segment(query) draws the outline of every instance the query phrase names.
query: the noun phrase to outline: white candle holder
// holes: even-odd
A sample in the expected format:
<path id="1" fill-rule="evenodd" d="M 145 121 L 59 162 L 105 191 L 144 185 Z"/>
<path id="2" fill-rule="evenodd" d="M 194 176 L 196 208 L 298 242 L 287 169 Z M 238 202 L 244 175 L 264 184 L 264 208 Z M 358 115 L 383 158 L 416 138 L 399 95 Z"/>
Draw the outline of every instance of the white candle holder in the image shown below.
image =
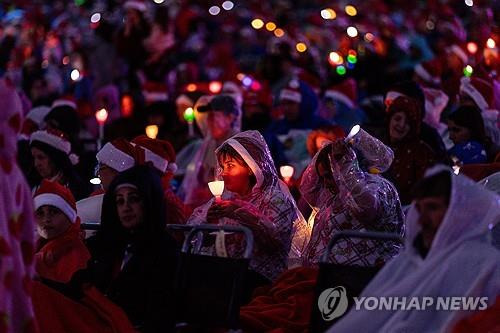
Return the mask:
<path id="1" fill-rule="evenodd" d="M 212 194 L 215 196 L 215 200 L 216 202 L 220 202 L 221 200 L 221 196 L 224 190 L 224 181 L 218 180 L 220 181 L 213 181 L 208 183 L 209 188 Z"/>

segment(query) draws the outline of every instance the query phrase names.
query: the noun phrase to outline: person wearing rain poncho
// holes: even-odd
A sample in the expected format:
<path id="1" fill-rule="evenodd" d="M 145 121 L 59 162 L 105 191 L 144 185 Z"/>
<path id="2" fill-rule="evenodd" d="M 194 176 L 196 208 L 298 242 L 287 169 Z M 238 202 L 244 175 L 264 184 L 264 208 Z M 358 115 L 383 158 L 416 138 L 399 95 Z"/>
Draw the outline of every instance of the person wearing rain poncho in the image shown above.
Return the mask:
<path id="1" fill-rule="evenodd" d="M 372 173 L 381 173 L 390 166 L 394 153 L 386 146 L 361 129 L 348 144 L 342 138 L 323 146 L 310 163 L 303 175 L 300 188 L 303 198 L 314 208 L 310 218 L 314 223 L 311 239 L 303 255 L 304 265 L 316 265 L 327 248 L 330 240 L 335 233 L 343 230 L 380 231 L 400 234 L 404 233 L 403 215 L 397 192 L 391 183 L 378 175 Z M 368 266 L 381 266 L 398 253 L 399 245 L 392 242 L 377 243 L 371 240 L 357 239 L 347 239 L 339 242 L 330 255 L 330 261 L 338 264 Z"/>
<path id="2" fill-rule="evenodd" d="M 203 96 L 199 99 L 195 108 L 195 119 L 197 124 L 205 138 L 200 142 L 198 141 L 186 147 L 178 154 L 177 163 L 179 167 L 177 171 L 177 175 L 184 173 L 184 178 L 177 194 L 183 200 L 185 205 L 192 209 L 204 203 L 212 197 L 206 184 L 213 179 L 214 171 L 217 164 L 213 152 L 222 142 L 240 131 L 241 125 L 241 110 L 234 99 L 227 95 L 220 95 L 212 98 Z"/>
<path id="3" fill-rule="evenodd" d="M 245 131 L 225 141 L 215 152 L 218 164 L 217 177 L 223 177 L 225 184 L 225 188 L 222 198 L 222 202 L 218 203 L 213 199 L 196 209 L 187 224 L 194 225 L 205 223 L 216 223 L 224 225 L 241 225 L 249 228 L 253 232 L 255 241 L 253 255 L 250 261 L 250 270 L 260 284 L 266 284 L 273 280 L 287 268 L 287 260 L 290 252 L 291 257 L 298 257 L 308 240 L 309 236 L 309 230 L 306 224 L 285 184 L 279 179 L 267 145 L 259 131 Z M 226 245 L 228 255 L 233 257 L 243 253 L 244 247 L 242 243 L 227 237 Z"/>
<path id="4" fill-rule="evenodd" d="M 364 290 L 360 297 L 406 297 L 406 307 L 412 297 L 418 297 L 421 305 L 423 296 L 433 298 L 433 304 L 419 311 L 415 310 L 409 311 L 378 309 L 370 311 L 353 308 L 330 329 L 331 332 L 429 332 L 442 332 L 449 331 L 457 321 L 471 314 L 463 305 L 462 297 L 484 298 L 480 301 L 472 299 L 482 309 L 493 304 L 500 293 L 500 251 L 491 244 L 490 229 L 500 221 L 500 197 L 476 184 L 461 175 L 455 176 L 451 169 L 441 166 L 437 166 L 427 171 L 426 176 L 415 192 L 415 197 L 406 220 L 408 227 L 405 250 L 381 270 Z M 451 311 L 437 310 L 438 298 L 460 297 L 459 310 Z"/>

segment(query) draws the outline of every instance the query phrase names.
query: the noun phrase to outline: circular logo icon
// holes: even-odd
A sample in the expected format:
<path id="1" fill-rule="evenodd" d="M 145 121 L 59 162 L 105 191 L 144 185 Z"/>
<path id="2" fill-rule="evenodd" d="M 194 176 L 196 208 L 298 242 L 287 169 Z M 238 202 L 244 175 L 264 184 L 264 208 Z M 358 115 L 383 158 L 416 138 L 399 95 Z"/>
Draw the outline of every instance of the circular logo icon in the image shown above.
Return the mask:
<path id="1" fill-rule="evenodd" d="M 348 300 L 346 290 L 343 286 L 335 286 L 337 287 L 325 289 L 320 295 L 318 299 L 318 307 L 321 313 L 323 320 L 330 321 L 343 315 L 346 311 L 348 307 Z"/>

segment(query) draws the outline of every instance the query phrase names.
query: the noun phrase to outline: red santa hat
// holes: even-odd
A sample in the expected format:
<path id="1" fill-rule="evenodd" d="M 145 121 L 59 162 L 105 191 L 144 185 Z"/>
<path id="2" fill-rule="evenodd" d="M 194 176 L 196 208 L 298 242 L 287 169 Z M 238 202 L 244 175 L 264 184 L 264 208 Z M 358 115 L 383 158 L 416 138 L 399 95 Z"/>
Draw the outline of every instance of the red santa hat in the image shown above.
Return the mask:
<path id="1" fill-rule="evenodd" d="M 422 80 L 427 83 L 431 84 L 435 86 L 441 84 L 442 67 L 438 58 L 418 64 L 415 68 L 415 74 Z"/>
<path id="2" fill-rule="evenodd" d="M 288 84 L 287 86 L 283 88 L 280 92 L 279 99 L 280 103 L 282 101 L 291 101 L 296 103 L 300 103 L 302 100 L 302 95 L 300 91 L 300 84 L 298 80 L 296 79 L 292 79 Z"/>
<path id="3" fill-rule="evenodd" d="M 133 9 L 141 12 L 145 12 L 147 9 L 147 7 L 145 2 L 141 0 L 127 0 L 124 5 L 124 8 L 127 9 Z"/>
<path id="4" fill-rule="evenodd" d="M 71 144 L 63 132 L 56 129 L 48 129 L 46 130 L 42 130 L 36 131 L 31 135 L 30 140 L 30 144 L 36 141 L 44 143 L 56 149 L 65 153 L 68 157 L 73 165 L 78 164 L 78 158 L 75 154 L 71 153 Z"/>
<path id="5" fill-rule="evenodd" d="M 461 79 L 460 90 L 460 94 L 464 94 L 472 98 L 479 108 L 484 111 L 485 110 L 493 108 L 494 98 L 494 92 L 492 84 L 486 80 L 480 78 L 474 77 L 472 78 L 464 77 Z"/>
<path id="6" fill-rule="evenodd" d="M 468 57 L 467 53 L 466 48 L 461 46 L 457 44 L 454 44 L 448 48 L 447 49 L 448 52 L 453 54 L 457 56 L 463 63 L 465 65 L 468 61 Z"/>
<path id="7" fill-rule="evenodd" d="M 34 197 L 34 209 L 36 210 L 42 206 L 46 205 L 53 206 L 59 209 L 67 216 L 69 220 L 73 223 L 77 222 L 78 219 L 76 207 L 76 203 L 73 195 L 69 189 L 58 183 L 47 180 L 43 180 L 40 186 L 37 190 Z"/>
<path id="8" fill-rule="evenodd" d="M 150 163 L 158 170 L 163 173 L 170 172 L 174 173 L 177 169 L 175 162 L 176 155 L 173 147 L 168 141 L 150 138 L 145 135 L 141 135 L 132 140 L 132 143 L 139 147 L 138 151 L 142 160 L 146 163 Z"/>
<path id="9" fill-rule="evenodd" d="M 351 77 L 341 83 L 333 86 L 325 91 L 324 97 L 333 99 L 342 102 L 350 108 L 355 108 L 356 104 L 357 96 L 357 90 L 355 81 Z"/>
<path id="10" fill-rule="evenodd" d="M 105 144 L 102 148 L 97 154 L 96 157 L 99 163 L 104 164 L 117 171 L 122 172 L 131 168 L 136 164 L 134 156 L 135 156 L 135 150 L 133 146 L 126 140 L 122 138 L 119 138 Z"/>
<path id="11" fill-rule="evenodd" d="M 50 107 L 46 106 L 39 106 L 30 110 L 26 116 L 24 120 L 23 125 L 20 136 L 21 139 L 28 140 L 31 134 L 36 131 L 40 129 L 43 125 L 45 116 L 51 111 Z"/>

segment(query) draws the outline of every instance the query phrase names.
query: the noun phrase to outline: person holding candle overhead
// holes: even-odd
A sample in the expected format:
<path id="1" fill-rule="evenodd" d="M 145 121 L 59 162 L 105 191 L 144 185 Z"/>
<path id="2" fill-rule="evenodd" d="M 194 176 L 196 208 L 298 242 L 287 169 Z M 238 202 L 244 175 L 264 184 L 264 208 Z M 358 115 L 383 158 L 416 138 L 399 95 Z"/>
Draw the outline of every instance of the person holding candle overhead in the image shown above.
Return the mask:
<path id="1" fill-rule="evenodd" d="M 377 174 L 389 168 L 393 158 L 393 152 L 381 142 L 356 126 L 346 139 L 338 139 L 323 146 L 315 156 L 303 174 L 300 189 L 303 197 L 313 208 L 309 223 L 314 223 L 311 239 L 303 256 L 303 261 L 306 266 L 317 264 L 325 251 L 332 236 L 341 230 L 378 231 L 404 234 L 403 214 L 397 191 L 391 183 Z M 336 245 L 329 257 L 330 261 L 338 264 L 368 266 L 380 266 L 398 253 L 399 245 L 392 242 L 377 243 L 371 240 L 357 239 L 344 239 Z"/>
<path id="2" fill-rule="evenodd" d="M 217 166 L 216 178 L 224 180 L 224 190 L 220 203 L 213 199 L 195 209 L 187 224 L 194 225 L 205 223 L 228 225 L 242 225 L 248 227 L 253 232 L 255 241 L 253 256 L 250 262 L 254 285 L 268 284 L 287 268 L 287 260 L 290 252 L 290 257 L 299 257 L 309 238 L 310 231 L 286 186 L 278 177 L 275 167 L 265 140 L 258 131 L 245 131 L 234 136 L 227 140 L 216 150 Z M 231 257 L 243 253 L 244 245 L 237 241 L 235 237 L 227 238 L 227 252 Z"/>

